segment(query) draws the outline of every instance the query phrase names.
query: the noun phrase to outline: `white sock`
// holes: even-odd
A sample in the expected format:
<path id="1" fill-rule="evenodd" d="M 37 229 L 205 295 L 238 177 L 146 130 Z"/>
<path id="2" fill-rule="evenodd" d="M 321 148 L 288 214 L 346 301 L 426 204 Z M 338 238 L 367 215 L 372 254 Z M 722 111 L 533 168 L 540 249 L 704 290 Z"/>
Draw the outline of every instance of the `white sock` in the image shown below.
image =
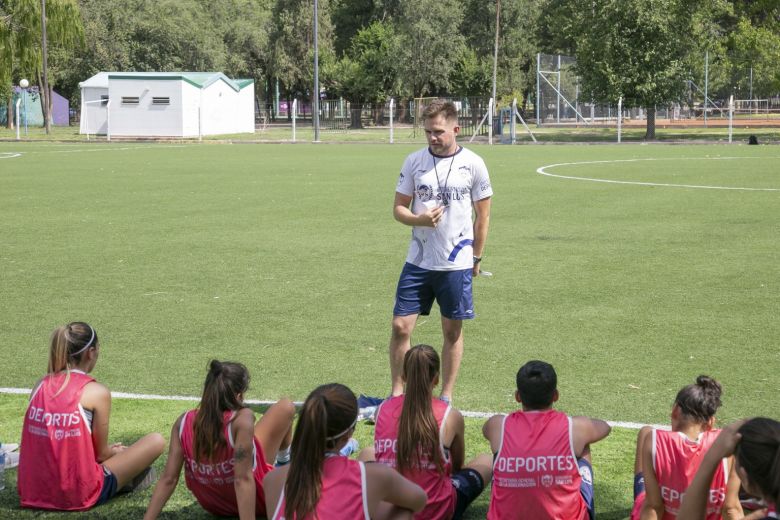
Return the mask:
<path id="1" fill-rule="evenodd" d="M 287 448 L 279 450 L 276 457 L 276 463 L 286 463 L 290 461 L 291 451 L 291 446 L 288 446 Z"/>

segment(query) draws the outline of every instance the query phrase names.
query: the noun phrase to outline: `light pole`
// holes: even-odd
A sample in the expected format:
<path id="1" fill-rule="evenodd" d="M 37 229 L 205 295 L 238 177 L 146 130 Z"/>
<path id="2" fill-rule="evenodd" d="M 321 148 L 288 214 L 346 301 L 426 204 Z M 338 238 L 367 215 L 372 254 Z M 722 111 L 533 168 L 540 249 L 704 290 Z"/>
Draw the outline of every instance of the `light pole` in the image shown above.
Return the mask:
<path id="1" fill-rule="evenodd" d="M 28 133 L 28 126 L 27 103 L 26 101 L 27 97 L 27 90 L 29 86 L 29 81 L 25 78 L 20 81 L 19 85 L 22 89 L 23 111 L 24 119 L 25 135 L 29 134 Z"/>

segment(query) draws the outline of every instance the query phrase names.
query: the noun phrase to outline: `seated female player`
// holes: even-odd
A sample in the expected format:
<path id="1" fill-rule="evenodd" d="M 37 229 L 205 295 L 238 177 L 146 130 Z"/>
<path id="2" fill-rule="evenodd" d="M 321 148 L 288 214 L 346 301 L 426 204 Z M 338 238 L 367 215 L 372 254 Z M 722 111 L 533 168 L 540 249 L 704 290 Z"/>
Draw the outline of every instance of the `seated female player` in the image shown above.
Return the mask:
<path id="1" fill-rule="evenodd" d="M 421 510 L 425 506 L 426 496 L 423 490 L 391 469 L 380 464 L 365 464 L 340 455 L 339 451 L 346 445 L 354 431 L 358 412 L 357 400 L 349 388 L 335 383 L 317 387 L 307 398 L 302 407 L 293 438 L 290 464 L 276 469 L 267 475 L 264 480 L 268 517 L 274 520 L 281 519 L 293 520 L 314 519 L 343 520 L 411 518 L 412 512 Z"/>
<path id="2" fill-rule="evenodd" d="M 721 403 L 721 385 L 712 378 L 702 375 L 695 382 L 681 389 L 676 396 L 671 414 L 671 431 L 643 427 L 638 436 L 635 466 L 634 505 L 630 520 L 662 519 L 671 520 L 676 518 L 684 495 L 707 451 L 715 441 L 720 431 L 714 428 L 715 414 Z M 724 458 L 710 483 L 710 499 L 707 508 L 707 520 L 742 518 L 742 509 L 739 502 L 739 479 L 735 477 L 733 458 Z"/>
<path id="3" fill-rule="evenodd" d="M 262 479 L 274 467 L 266 461 L 273 461 L 279 450 L 289 446 L 295 409 L 291 400 L 283 399 L 272 405 L 255 424 L 253 412 L 242 403 L 249 384 L 249 373 L 243 364 L 212 360 L 205 380 L 202 398 L 198 408 L 188 411 L 178 418 L 172 428 L 168 459 L 163 473 L 155 489 L 144 518 L 150 520 L 157 517 L 175 489 L 184 464 L 186 485 L 204 509 L 216 516 L 237 516 L 244 520 L 265 515 L 265 497 L 262 487 Z"/>
<path id="4" fill-rule="evenodd" d="M 51 339 L 47 374 L 34 387 L 24 420 L 18 476 L 18 490 L 22 507 L 67 511 L 81 511 L 106 502 L 120 491 L 138 490 L 151 484 L 154 474 L 150 466 L 164 450 L 165 440 L 159 433 L 150 433 L 127 448 L 120 443 L 108 444 L 111 392 L 88 374 L 95 368 L 100 353 L 100 344 L 95 330 L 85 322 L 73 322 L 54 330 Z"/>
<path id="5" fill-rule="evenodd" d="M 405 353 L 403 366 L 404 394 L 384 401 L 377 410 L 374 447 L 363 450 L 360 459 L 368 461 L 375 461 L 394 467 L 403 475 L 419 485 L 427 492 L 428 500 L 425 509 L 414 517 L 418 519 L 460 519 L 467 507 L 484 489 L 492 476 L 491 457 L 487 454 L 480 455 L 463 468 L 465 452 L 464 435 L 464 421 L 460 412 L 444 401 L 433 397 L 433 390 L 438 385 L 440 361 L 437 352 L 429 345 L 417 345 Z"/>
<path id="6" fill-rule="evenodd" d="M 780 505 L 780 422 L 766 418 L 755 418 L 745 421 L 739 421 L 723 429 L 705 456 L 693 481 L 686 492 L 678 518 L 680 520 L 697 520 L 703 518 L 709 506 L 709 485 L 714 475 L 719 469 L 724 458 L 734 456 L 738 475 L 744 487 L 749 493 L 762 499 L 766 507 L 751 514 L 744 520 L 769 520 L 778 518 L 778 505 Z"/>

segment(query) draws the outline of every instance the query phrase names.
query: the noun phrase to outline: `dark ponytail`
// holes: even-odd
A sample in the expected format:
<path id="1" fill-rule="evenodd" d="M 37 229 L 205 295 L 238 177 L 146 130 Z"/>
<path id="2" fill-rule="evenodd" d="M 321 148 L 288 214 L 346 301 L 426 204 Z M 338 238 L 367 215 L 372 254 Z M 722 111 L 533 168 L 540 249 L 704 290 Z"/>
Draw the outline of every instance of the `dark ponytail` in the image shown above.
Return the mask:
<path id="1" fill-rule="evenodd" d="M 741 439 L 737 445 L 735 455 L 738 464 L 747 473 L 748 481 L 758 487 L 764 499 L 772 505 L 776 506 L 780 505 L 780 422 L 767 418 L 756 418 L 749 420 L 740 427 L 739 432 Z"/>
<path id="2" fill-rule="evenodd" d="M 209 366 L 209 370 L 205 382 L 201 401 L 194 422 L 194 429 L 193 452 L 197 461 L 211 461 L 215 454 L 228 444 L 223 431 L 223 415 L 226 410 L 239 410 L 244 407 L 238 396 L 242 396 L 248 388 L 250 377 L 247 369 L 243 364 L 230 362 L 223 362 L 212 360 Z"/>
<path id="3" fill-rule="evenodd" d="M 684 415 L 698 423 L 706 423 L 714 416 L 722 403 L 721 401 L 722 387 L 718 381 L 706 375 L 701 375 L 696 378 L 696 383 L 687 386 L 680 390 L 676 396 L 675 403 Z"/>
<path id="4" fill-rule="evenodd" d="M 357 401 L 353 392 L 344 385 L 333 383 L 320 386 L 310 393 L 301 409 L 292 440 L 290 467 L 284 489 L 285 504 L 284 515 L 287 519 L 302 519 L 314 511 L 319 501 L 322 487 L 322 473 L 326 452 L 333 449 L 344 436 L 349 434 L 355 423 L 358 411 Z"/>
<path id="5" fill-rule="evenodd" d="M 432 407 L 432 393 L 434 380 L 439 373 L 440 361 L 438 354 L 430 345 L 419 344 L 407 351 L 404 357 L 403 370 L 405 385 L 405 396 L 399 422 L 396 461 L 396 468 L 402 475 L 414 469 L 421 469 L 429 459 L 440 473 L 444 472 L 443 459 L 440 448 L 439 428 Z"/>

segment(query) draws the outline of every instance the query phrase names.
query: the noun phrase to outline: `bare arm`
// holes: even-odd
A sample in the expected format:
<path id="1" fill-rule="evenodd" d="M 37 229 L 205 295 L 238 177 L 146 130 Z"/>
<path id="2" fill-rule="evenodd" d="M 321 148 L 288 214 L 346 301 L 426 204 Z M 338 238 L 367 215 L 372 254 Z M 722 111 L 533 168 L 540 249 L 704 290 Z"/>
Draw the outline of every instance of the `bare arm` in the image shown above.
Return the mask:
<path id="1" fill-rule="evenodd" d="M 444 206 L 438 206 L 428 210 L 424 213 L 416 215 L 411 211 L 410 206 L 412 200 L 412 196 L 396 192 L 393 208 L 393 215 L 396 220 L 408 226 L 413 226 L 436 227 L 443 216 Z"/>
<path id="2" fill-rule="evenodd" d="M 473 256 L 482 257 L 488 233 L 492 200 L 491 196 L 473 203 L 476 217 L 473 226 L 474 235 L 473 246 Z M 478 266 L 474 266 L 475 275 L 479 274 Z"/>
<path id="3" fill-rule="evenodd" d="M 117 453 L 126 448 L 120 443 L 108 445 L 109 421 L 111 409 L 111 394 L 107 387 L 94 381 L 87 384 L 84 388 L 80 402 L 83 408 L 92 411 L 92 437 L 94 450 L 97 461 L 101 463 L 105 461 Z"/>
<path id="4" fill-rule="evenodd" d="M 174 491 L 178 483 L 184 458 L 179 435 L 180 424 L 184 416 L 180 416 L 175 422 L 172 428 L 170 439 L 168 456 L 165 467 L 161 476 L 154 489 L 153 494 L 146 512 L 144 516 L 144 520 L 152 520 L 156 519 Z"/>
<path id="5" fill-rule="evenodd" d="M 581 456 L 586 447 L 607 437 L 611 431 L 611 428 L 607 422 L 599 419 L 595 419 L 583 416 L 572 416 L 574 449 L 577 457 Z"/>
<path id="6" fill-rule="evenodd" d="M 492 453 L 497 453 L 500 447 L 501 437 L 501 429 L 505 415 L 494 415 L 486 421 L 486 422 L 483 426 L 483 435 L 490 443 Z"/>
<path id="7" fill-rule="evenodd" d="M 652 450 L 652 442 L 645 442 L 642 449 L 642 466 L 645 483 L 646 496 L 640 514 L 640 520 L 655 520 L 663 518 L 665 509 L 659 485 L 654 470 L 654 464 Z"/>
<path id="8" fill-rule="evenodd" d="M 465 459 L 465 423 L 462 414 L 457 410 L 452 408 L 447 420 L 447 435 L 449 439 L 449 447 L 452 466 L 452 471 L 456 472 L 462 469 Z"/>
<path id="9" fill-rule="evenodd" d="M 246 408 L 239 411 L 232 424 L 234 435 L 234 484 L 240 520 L 255 519 L 256 493 L 256 485 L 252 468 L 253 462 L 253 445 L 254 415 L 250 409 Z"/>
<path id="10" fill-rule="evenodd" d="M 735 461 L 733 456 L 729 458 L 729 472 L 726 489 L 726 496 L 721 511 L 723 520 L 738 520 L 744 518 L 744 512 L 739 499 L 739 493 L 741 486 L 741 482 L 736 472 Z"/>
<path id="11" fill-rule="evenodd" d="M 398 507 L 416 512 L 422 511 L 427 502 L 427 495 L 421 487 L 407 479 L 393 469 L 385 465 L 368 463 L 365 466 L 368 489 L 369 508 L 373 516 L 380 502 L 385 501 Z"/>

